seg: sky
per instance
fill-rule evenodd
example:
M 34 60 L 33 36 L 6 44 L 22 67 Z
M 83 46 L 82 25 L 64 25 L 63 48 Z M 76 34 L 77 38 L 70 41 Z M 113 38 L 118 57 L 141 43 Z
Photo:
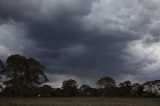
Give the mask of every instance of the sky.
M 159 79 L 160 73 L 160 25 L 160 0 L 0 0 L 0 59 L 5 60 L 9 55 L 16 54 L 20 54 L 29 57 L 35 58 L 45 65 L 46 69 L 45 71 L 50 81 L 49 84 L 55 87 L 60 87 L 62 81 L 66 80 L 71 78 L 77 80 L 79 84 L 89 84 L 94 86 L 99 78 L 103 76 L 111 76 L 118 82 L 129 80 L 135 83 L 136 82 L 142 83 L 149 80 Z

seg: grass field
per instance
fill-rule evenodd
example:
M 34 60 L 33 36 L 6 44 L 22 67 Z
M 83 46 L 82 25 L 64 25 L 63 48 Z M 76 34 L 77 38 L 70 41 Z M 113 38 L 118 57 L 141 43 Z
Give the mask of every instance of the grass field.
M 16 99 L 10 98 L 0 98 L 0 106 L 160 106 L 160 99 L 133 99 L 127 98 L 129 99 L 119 98 L 20 98 Z

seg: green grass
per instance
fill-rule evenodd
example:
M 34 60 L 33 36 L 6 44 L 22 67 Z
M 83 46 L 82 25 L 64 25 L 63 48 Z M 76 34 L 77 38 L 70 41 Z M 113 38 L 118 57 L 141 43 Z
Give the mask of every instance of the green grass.
M 122 98 L 15 98 L 0 98 L 0 106 L 160 106 L 160 99 L 140 99 Z

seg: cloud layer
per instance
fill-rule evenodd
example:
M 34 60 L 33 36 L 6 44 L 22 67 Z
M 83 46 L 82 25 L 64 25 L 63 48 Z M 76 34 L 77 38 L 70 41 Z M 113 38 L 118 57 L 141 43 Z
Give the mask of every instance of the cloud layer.
M 131 0 L 133 1 L 123 0 L 120 1 L 116 0 L 29 0 L 25 1 L 19 0 L 0 0 L 0 7 L 0 56 L 3 57 L 11 54 L 18 53 L 37 58 L 47 67 L 47 72 L 50 77 L 51 81 L 56 82 L 60 81 L 59 76 L 63 76 L 62 80 L 68 77 L 74 78 L 83 83 L 83 79 L 89 81 L 89 82 L 97 80 L 101 76 L 109 75 L 118 80 L 122 79 L 123 80 L 131 79 L 133 81 L 140 81 L 158 79 L 160 74 L 158 70 L 160 69 L 159 65 L 160 61 L 159 59 L 160 45 L 159 41 L 160 33 L 159 29 L 160 25 L 160 14 L 159 16 L 160 8 L 160 0 Z
M 101 0 L 93 5 L 92 12 L 88 15 L 84 17 L 85 25 L 89 30 L 98 29 L 99 33 L 102 33 L 106 35 L 104 36 L 114 36 L 119 39 L 124 37 L 125 41 L 125 45 L 122 50 L 124 53 L 122 57 L 124 58 L 126 70 L 126 77 L 128 76 L 132 76 L 131 80 L 132 79 L 137 79 L 142 80 L 144 75 L 146 80 L 149 79 L 154 79 L 158 78 L 158 75 L 160 75 L 159 71 L 159 67 L 158 65 L 160 60 L 159 59 L 159 48 L 160 50 L 159 41 L 159 37 L 160 33 L 159 30 L 160 22 L 159 17 L 160 19 L 159 11 L 160 13 L 160 6 L 159 8 L 160 3 L 158 0 L 154 0 L 150 1 L 146 0 L 134 0 L 130 1 L 126 0 L 119 1 L 115 0 Z M 120 42 L 123 43 L 123 41 Z M 133 74 L 135 75 L 130 75 Z
M 31 40 L 27 39 L 25 29 L 26 29 L 23 23 L 17 23 L 12 20 L 8 20 L 10 21 L 2 23 L 0 25 L 0 55 L 3 59 L 4 58 L 7 56 L 18 53 L 20 54 L 24 54 L 23 53 L 26 49 L 31 47 L 34 43 Z

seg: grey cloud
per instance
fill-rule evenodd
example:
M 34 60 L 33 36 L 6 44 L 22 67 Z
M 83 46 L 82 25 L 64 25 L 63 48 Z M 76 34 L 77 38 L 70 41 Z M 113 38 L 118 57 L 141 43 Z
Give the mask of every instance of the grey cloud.
M 146 0 L 147 1 L 134 0 L 130 1 L 126 0 L 119 1 L 113 0 L 101 0 L 101 1 L 94 5 L 93 6 L 92 11 L 89 15 L 84 17 L 84 20 L 86 25 L 85 26 L 90 29 L 91 28 L 97 28 L 102 32 L 106 33 L 109 31 L 107 30 L 114 32 L 125 32 L 129 34 L 126 36 L 134 36 L 136 37 L 143 36 L 143 34 L 151 25 L 158 17 L 157 15 L 159 11 L 159 8 L 154 8 L 157 7 L 159 4 L 159 2 L 154 0 L 150 1 Z M 114 35 L 118 36 L 117 34 Z
M 93 1 L 91 0 L 85 0 L 85 2 L 81 0 L 37 0 L 26 0 L 28 1 L 22 0 L 1 0 L 0 3 L 0 8 L 2 12 L 1 15 L 2 18 L 9 18 L 7 17 L 13 18 L 17 20 L 34 21 L 40 21 L 44 22 L 49 20 L 50 21 L 54 20 L 52 19 L 57 19 L 58 17 L 66 14 L 72 16 L 73 18 L 76 17 L 87 14 L 90 10 L 91 5 Z
M 135 79 L 139 80 L 150 79 L 154 77 L 158 78 L 157 76 L 153 75 L 151 69 L 155 70 L 156 74 L 159 75 L 158 70 L 159 68 L 157 64 L 159 63 L 156 57 L 158 57 L 159 49 L 159 30 L 160 23 L 158 14 L 160 10 L 159 6 L 160 2 L 157 0 L 123 0 L 119 1 L 115 0 L 48 0 L 29 0 L 25 1 L 19 0 L 1 0 L 0 3 L 0 19 L 0 23 L 6 22 L 10 19 L 14 20 L 15 23 L 23 23 L 24 27 L 20 26 L 20 30 L 15 32 L 13 39 L 24 42 L 25 43 L 17 43 L 17 45 L 25 45 L 25 47 L 22 51 L 15 49 L 16 53 L 21 53 L 28 56 L 35 57 L 45 64 L 47 72 L 51 76 L 56 77 L 52 74 L 59 76 L 63 75 L 74 76 L 74 78 L 78 78 L 93 80 L 105 75 L 110 75 L 119 80 L 121 78 L 127 79 L 131 78 L 134 82 Z M 8 49 L 0 46 L 4 51 L 8 52 Z M 20 34 L 21 30 L 26 34 Z M 3 45 L 7 42 L 4 40 Z M 8 45 L 12 45 L 9 42 Z M 153 77 L 150 77 L 151 73 Z M 11 29 L 7 27 L 8 30 Z
M 79 87 L 84 84 L 90 84 L 92 86 L 96 86 L 93 82 L 85 78 L 72 76 L 73 75 L 63 75 L 53 74 L 55 75 L 51 74 L 46 75 L 48 76 L 48 78 L 52 81 L 47 83 L 49 85 L 50 85 L 54 87 L 62 87 L 62 82 L 65 80 L 71 79 L 75 79 L 77 82 L 79 86 L 77 87 Z
M 0 56 L 4 59 L 6 58 L 4 57 L 11 55 L 11 54 L 15 54 L 17 53 L 22 54 L 26 48 L 30 47 L 35 44 L 31 41 L 33 40 L 26 39 L 28 38 L 24 35 L 26 34 L 25 29 L 25 25 L 24 27 L 23 23 L 16 23 L 15 21 L 11 20 L 8 21 L 10 22 L 0 24 Z
M 114 36 L 117 38 L 126 38 L 126 40 L 124 45 L 125 46 L 120 49 L 119 49 L 122 53 L 123 67 L 127 67 L 123 69 L 122 67 L 120 68 L 124 70 L 119 73 L 123 75 L 121 76 L 130 76 L 132 80 L 137 79 L 154 79 L 158 78 L 159 73 L 158 72 L 159 67 L 158 66 L 158 61 L 157 56 L 158 58 L 159 44 L 159 30 L 157 29 L 159 26 L 159 18 L 160 18 L 159 14 L 160 8 L 159 9 L 160 2 L 157 0 L 151 0 L 153 1 L 147 0 L 135 0 L 131 1 L 125 0 L 120 1 L 112 0 L 102 0 L 93 5 L 92 11 L 89 15 L 84 17 L 84 22 L 85 27 L 89 30 L 93 30 L 98 29 L 99 33 L 103 33 L 107 36 Z M 156 74 L 152 74 L 152 72 L 155 72 Z M 121 54 L 117 56 L 121 57 Z M 108 34 L 108 32 L 110 33 L 112 34 Z

